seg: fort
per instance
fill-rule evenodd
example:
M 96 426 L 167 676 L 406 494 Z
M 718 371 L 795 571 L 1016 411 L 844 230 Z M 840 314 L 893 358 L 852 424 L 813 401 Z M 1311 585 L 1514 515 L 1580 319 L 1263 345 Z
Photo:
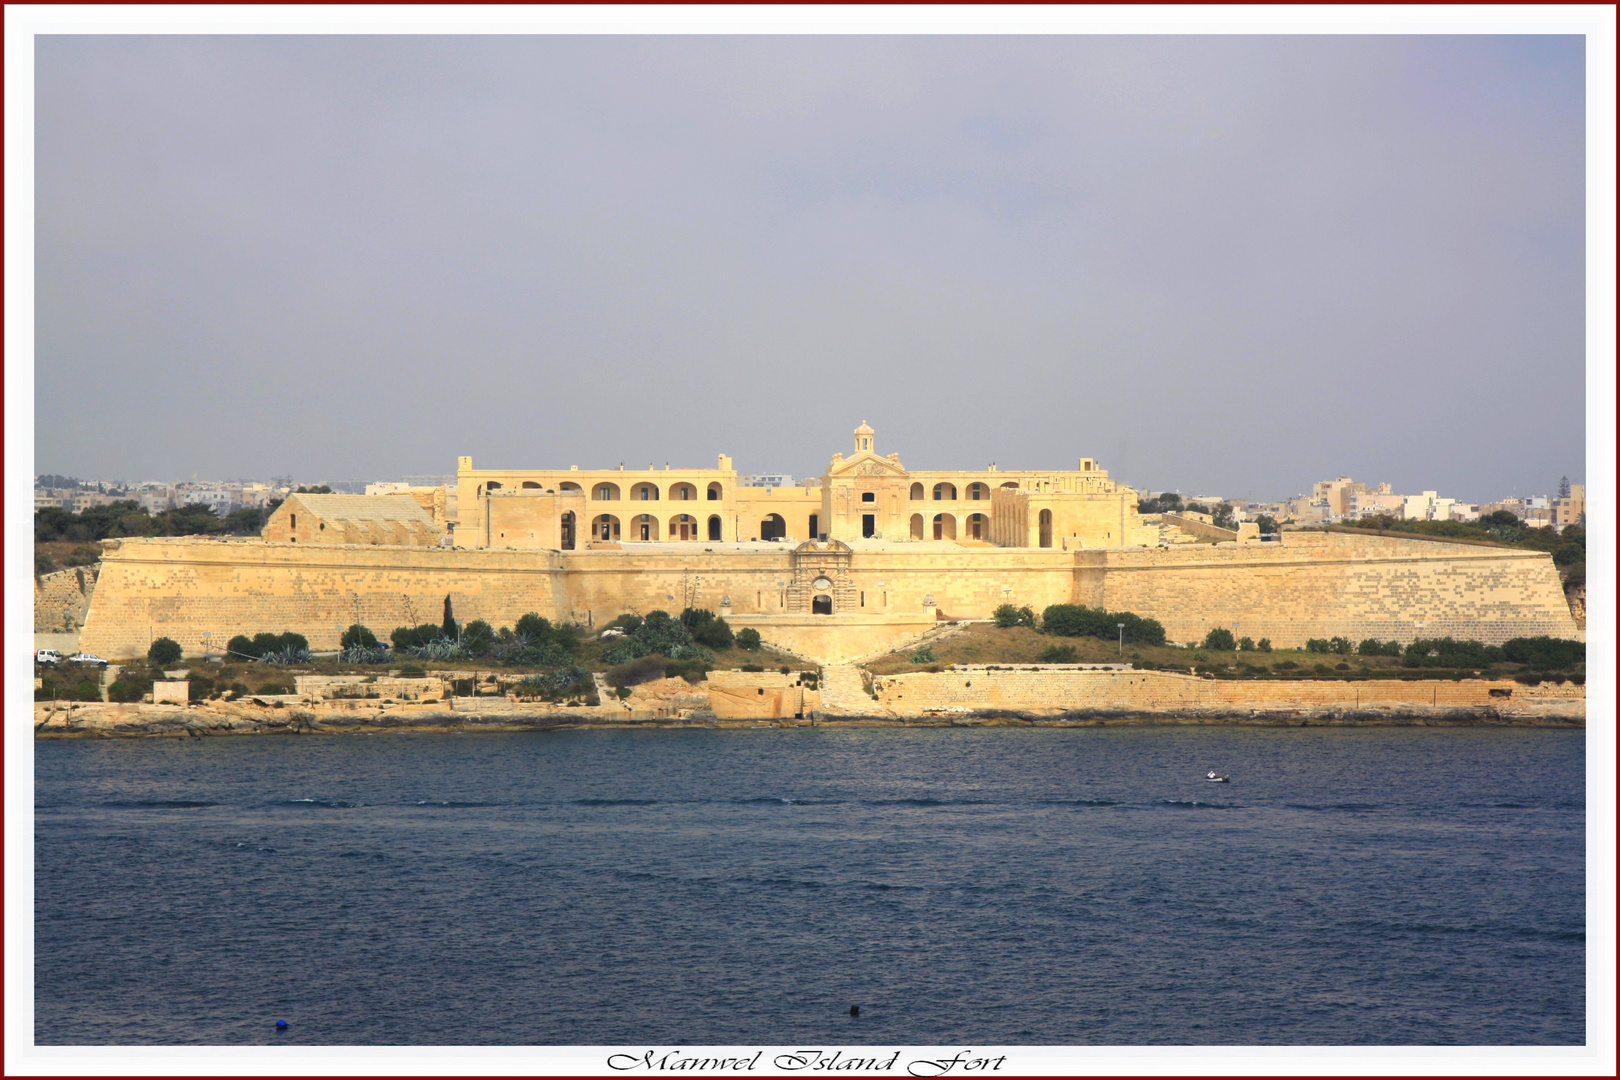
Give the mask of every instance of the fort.
M 459 618 L 509 626 L 527 611 L 593 628 L 623 613 L 703 607 L 817 664 L 843 664 L 884 652 L 947 621 L 988 618 L 997 606 L 1079 603 L 1156 618 L 1174 641 L 1193 642 L 1217 626 L 1285 648 L 1332 636 L 1403 640 L 1451 635 L 1493 643 L 1520 636 L 1580 637 L 1549 554 L 1510 548 L 1315 532 L 1214 531 L 1207 542 L 1161 545 L 1159 526 L 1143 522 L 1134 490 L 1116 482 L 1089 457 L 1069 471 L 914 471 L 875 450 L 875 431 L 862 423 L 851 455 L 835 454 L 820 481 L 789 489 L 743 487 L 727 455 L 713 469 L 477 470 L 469 457 L 459 459 L 453 512 L 444 491 L 375 496 L 293 495 L 271 515 L 259 539 L 172 538 L 108 541 L 80 635 L 83 648 L 112 658 L 142 655 L 157 636 L 171 637 L 191 654 L 241 633 L 297 631 L 317 650 L 336 648 L 342 628 L 357 622 L 383 630 L 435 618 L 447 594 Z

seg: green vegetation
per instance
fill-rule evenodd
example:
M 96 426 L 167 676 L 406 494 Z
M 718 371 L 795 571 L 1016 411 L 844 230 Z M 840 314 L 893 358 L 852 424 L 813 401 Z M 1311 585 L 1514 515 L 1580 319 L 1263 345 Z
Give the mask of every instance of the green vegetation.
M 1043 651 L 1039 658 L 1042 662 L 1051 663 L 1075 663 L 1078 659 L 1077 651 L 1073 645 L 1058 645 L 1054 644 Z
M 181 647 L 178 643 L 167 637 L 160 637 L 151 643 L 147 655 L 148 661 L 156 666 L 164 666 L 178 662 L 183 656 Z
M 638 625 L 604 653 L 604 659 L 611 665 L 617 666 L 642 657 L 657 654 L 676 660 L 697 659 L 712 662 L 712 654 L 697 644 L 684 624 L 663 611 L 656 610 L 649 613 Z
M 374 633 L 368 628 L 359 624 L 353 624 L 340 637 L 340 645 L 345 650 L 358 647 L 369 649 L 376 648 L 379 643 Z
M 1224 628 L 1213 628 L 1207 633 L 1203 643 L 1203 648 L 1216 651 L 1236 651 L 1237 643 L 1231 631 Z
M 760 649 L 762 640 L 757 630 L 753 628 L 744 628 L 736 633 L 735 638 L 737 646 L 746 651 L 756 651 Z
M 250 638 L 245 635 L 237 635 L 227 642 L 227 655 L 254 660 L 271 660 L 275 662 L 294 662 L 308 657 L 308 640 L 302 635 L 290 631 L 279 635 L 266 632 L 259 633 Z
M 1334 526 L 1335 529 L 1369 530 L 1457 540 L 1484 541 L 1551 553 L 1567 590 L 1585 583 L 1586 529 L 1577 525 L 1568 526 L 1561 533 L 1549 527 L 1530 528 L 1509 511 L 1503 510 L 1484 515 L 1476 522 L 1409 520 L 1385 515 L 1362 518 L 1352 526 Z
M 1015 626 L 1023 626 L 1032 628 L 1036 626 L 1035 612 L 1028 606 L 1020 607 L 1010 604 L 1002 604 L 995 609 L 993 617 L 996 625 L 1002 628 L 1007 628 Z
M 1042 617 L 1042 624 L 1046 633 L 1069 637 L 1093 637 L 1117 641 L 1121 632 L 1125 644 L 1164 645 L 1166 638 L 1162 625 L 1155 620 L 1141 617 L 1131 612 L 1109 612 L 1080 605 L 1059 604 L 1046 607 Z M 1124 624 L 1122 632 L 1119 624 Z
M 101 701 L 100 685 L 101 670 L 98 666 L 63 663 L 36 668 L 43 685 L 34 691 L 34 701 Z
M 925 646 L 912 653 L 911 658 L 914 663 L 927 664 L 936 662 L 937 658 L 931 647 Z
M 681 613 L 680 622 L 688 631 L 695 642 L 714 650 L 723 651 L 732 648 L 735 638 L 725 619 L 716 616 L 708 609 L 696 609 L 688 607 Z

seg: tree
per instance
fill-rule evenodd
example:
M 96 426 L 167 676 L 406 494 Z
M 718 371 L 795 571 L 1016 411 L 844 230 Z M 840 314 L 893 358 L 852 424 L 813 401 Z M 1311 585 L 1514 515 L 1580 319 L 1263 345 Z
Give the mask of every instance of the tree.
M 1213 651 L 1236 651 L 1236 642 L 1234 636 L 1229 629 L 1221 628 L 1214 628 L 1208 632 L 1203 643 L 1203 648 Z
M 521 637 L 532 647 L 544 646 L 552 641 L 552 628 L 549 620 L 535 613 L 526 613 L 517 622 L 515 629 L 516 634 Z
M 1229 503 L 1223 502 L 1215 510 L 1212 523 L 1219 528 L 1236 530 L 1237 524 L 1233 509 Z
M 1558 486 L 1558 497 L 1561 499 L 1566 499 L 1570 497 L 1571 493 L 1571 485 L 1568 476 L 1561 476 Z
M 373 632 L 369 628 L 357 623 L 349 627 L 340 637 L 340 645 L 345 650 L 357 647 L 370 649 L 378 647 L 378 640 Z
M 330 494 L 334 492 L 329 485 L 322 484 L 308 487 L 302 486 L 298 487 L 295 493 L 302 494 Z
M 1262 534 L 1276 534 L 1279 530 L 1278 521 L 1269 515 L 1259 515 L 1256 519 L 1256 523 L 1259 529 Z
M 1003 628 L 1022 626 L 1033 628 L 1035 624 L 1035 616 L 1033 610 L 1028 606 L 1020 607 L 1010 604 L 1002 604 L 995 609 L 993 615 L 996 626 Z
M 177 662 L 182 658 L 183 653 L 180 644 L 167 637 L 159 637 L 150 645 L 147 657 L 149 662 L 160 667 Z
M 1515 527 L 1520 524 L 1519 518 L 1509 510 L 1497 510 L 1481 516 L 1478 520 L 1479 524 L 1484 526 Z
M 229 513 L 225 519 L 225 530 L 232 535 L 253 535 L 262 531 L 266 515 L 265 511 L 256 507 L 243 507 Z
M 747 651 L 757 651 L 761 645 L 761 636 L 755 628 L 746 627 L 736 633 L 736 641 L 739 647 Z
M 495 640 L 495 633 L 489 622 L 482 620 L 474 620 L 466 625 L 462 637 L 462 646 L 472 657 L 481 657 L 487 653 Z
M 444 600 L 443 618 L 441 628 L 443 636 L 454 641 L 458 636 L 457 626 L 453 615 L 451 597 L 448 593 Z

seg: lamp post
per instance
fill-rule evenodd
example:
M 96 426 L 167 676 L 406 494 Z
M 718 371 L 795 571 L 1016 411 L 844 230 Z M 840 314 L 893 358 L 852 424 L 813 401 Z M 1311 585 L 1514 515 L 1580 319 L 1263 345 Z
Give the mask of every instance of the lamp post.
M 1119 654 L 1122 660 L 1123 656 L 1123 630 L 1126 624 L 1120 623 L 1116 624 L 1119 631 Z

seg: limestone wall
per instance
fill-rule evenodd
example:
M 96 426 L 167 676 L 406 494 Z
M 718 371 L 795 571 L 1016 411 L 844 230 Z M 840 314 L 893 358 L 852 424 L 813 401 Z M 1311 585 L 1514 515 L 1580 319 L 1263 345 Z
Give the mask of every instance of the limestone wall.
M 1511 681 L 1467 680 L 1457 681 L 1217 680 L 1164 672 L 1087 669 L 1068 665 L 1037 665 L 995 670 L 985 667 L 957 667 L 947 672 L 880 676 L 873 681 L 878 694 L 874 709 L 893 716 L 1005 711 L 1053 715 L 1069 711 L 1227 713 L 1336 709 L 1367 711 L 1493 708 L 1505 715 L 1528 711 L 1531 715 L 1544 705 L 1581 703 L 1584 716 L 1585 687 L 1547 684 L 1531 688 Z
M 44 633 L 70 632 L 82 628 L 96 585 L 96 567 L 76 567 L 35 577 L 34 596 L 34 631 Z
M 293 630 L 306 636 L 314 650 L 337 649 L 341 630 L 357 620 L 383 633 L 408 622 L 439 622 L 446 593 L 459 620 L 485 619 L 496 625 L 510 625 L 530 610 L 552 617 L 567 609 L 558 574 L 557 552 L 460 551 L 436 548 L 274 544 L 255 541 L 176 539 L 122 540 L 104 554 L 101 577 L 80 639 L 84 648 L 110 658 L 143 655 L 154 638 L 168 635 L 189 653 L 201 653 L 205 632 L 216 649 L 235 634 Z
M 1213 627 L 1229 627 L 1238 637 L 1269 638 L 1277 647 L 1299 647 L 1310 638 L 1340 636 L 1409 642 L 1417 638 L 1451 636 L 1497 643 L 1515 636 L 1579 636 L 1549 554 L 1514 549 L 1335 534 L 1288 533 L 1286 544 L 1182 545 L 1172 549 L 1133 549 L 1077 553 L 1076 602 L 1158 618 L 1172 641 L 1197 642 Z

